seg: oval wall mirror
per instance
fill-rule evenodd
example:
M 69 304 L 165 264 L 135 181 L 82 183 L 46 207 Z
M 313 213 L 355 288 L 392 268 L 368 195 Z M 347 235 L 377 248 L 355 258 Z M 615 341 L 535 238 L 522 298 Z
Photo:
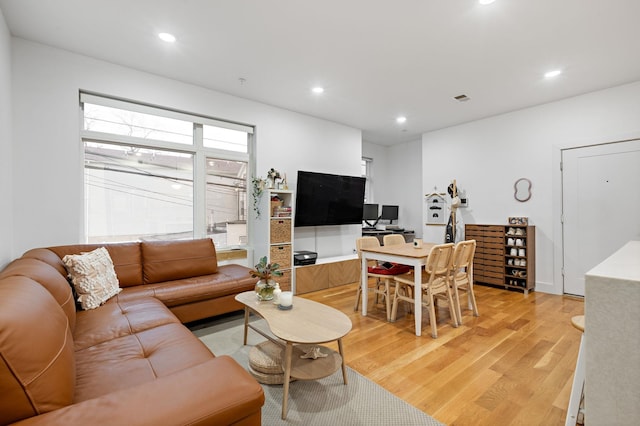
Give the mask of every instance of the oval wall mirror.
M 529 200 L 532 196 L 531 192 L 532 184 L 530 180 L 526 178 L 520 178 L 515 182 L 514 187 L 514 197 L 517 201 L 521 202 L 525 202 Z

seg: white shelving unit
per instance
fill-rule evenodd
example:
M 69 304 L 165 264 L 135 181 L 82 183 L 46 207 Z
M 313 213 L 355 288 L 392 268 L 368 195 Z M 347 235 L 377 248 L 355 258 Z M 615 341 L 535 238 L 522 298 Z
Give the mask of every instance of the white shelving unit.
M 295 200 L 294 194 L 292 190 L 271 189 L 267 189 L 268 200 L 268 204 L 269 227 L 268 231 L 269 239 L 269 263 L 277 262 L 280 266 L 280 270 L 285 274 L 281 277 L 277 277 L 281 290 L 290 290 L 295 292 L 295 274 L 293 274 L 293 244 L 294 238 L 293 215 L 293 211 Z

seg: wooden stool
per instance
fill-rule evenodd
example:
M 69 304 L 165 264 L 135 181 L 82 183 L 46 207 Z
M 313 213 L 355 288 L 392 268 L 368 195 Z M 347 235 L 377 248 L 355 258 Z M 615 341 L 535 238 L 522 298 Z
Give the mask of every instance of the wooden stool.
M 575 426 L 579 419 L 580 409 L 580 404 L 583 396 L 585 376 L 585 372 L 584 339 L 584 330 L 585 322 L 584 315 L 573 316 L 571 320 L 573 326 L 582 332 L 577 362 L 573 382 L 572 389 L 566 416 L 565 426 Z M 583 420 L 580 424 L 584 424 Z

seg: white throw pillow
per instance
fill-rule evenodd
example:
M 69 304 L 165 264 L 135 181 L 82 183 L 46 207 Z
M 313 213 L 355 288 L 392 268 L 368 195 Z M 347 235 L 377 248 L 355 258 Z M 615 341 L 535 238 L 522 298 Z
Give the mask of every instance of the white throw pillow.
M 68 255 L 64 256 L 63 260 L 72 283 L 78 296 L 78 300 L 83 310 L 95 309 L 112 297 L 120 292 L 119 284 L 112 261 L 108 252 L 104 246 L 90 252 L 77 255 Z

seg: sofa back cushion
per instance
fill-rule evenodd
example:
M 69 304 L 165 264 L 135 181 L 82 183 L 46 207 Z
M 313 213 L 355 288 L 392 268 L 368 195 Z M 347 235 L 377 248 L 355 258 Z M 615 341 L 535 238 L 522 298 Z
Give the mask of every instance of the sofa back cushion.
M 22 276 L 30 278 L 38 283 L 48 290 L 62 309 L 69 321 L 69 325 L 72 332 L 75 330 L 76 318 L 76 307 L 71 287 L 66 278 L 66 271 L 59 271 L 56 267 L 35 258 L 22 257 L 11 262 L 4 270 L 0 271 L 0 279 L 12 276 Z M 50 252 L 52 256 L 58 258 L 54 254 Z
M 66 269 L 61 259 L 57 254 L 50 250 L 46 248 L 37 248 L 26 251 L 22 256 L 22 258 L 36 259 L 45 263 L 55 268 L 62 276 L 66 277 L 67 273 Z
M 76 374 L 72 335 L 69 326 L 68 318 L 50 293 L 38 283 L 24 276 L 10 276 L 0 279 L 0 424 L 6 424 L 61 408 L 72 404 L 74 395 Z
M 94 244 L 86 244 L 51 247 L 49 249 L 55 253 L 61 260 L 67 255 L 73 255 L 90 252 L 100 247 L 105 247 L 109 253 L 115 269 L 119 284 L 121 288 L 143 284 L 142 264 L 140 248 L 140 243 L 134 242 L 132 243 Z
M 156 283 L 181 279 L 217 273 L 217 261 L 215 248 L 212 239 L 205 239 L 178 241 L 164 241 L 142 242 L 141 247 L 143 266 L 143 272 L 145 283 Z

